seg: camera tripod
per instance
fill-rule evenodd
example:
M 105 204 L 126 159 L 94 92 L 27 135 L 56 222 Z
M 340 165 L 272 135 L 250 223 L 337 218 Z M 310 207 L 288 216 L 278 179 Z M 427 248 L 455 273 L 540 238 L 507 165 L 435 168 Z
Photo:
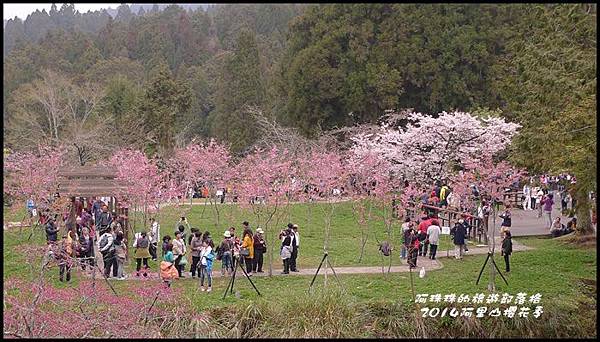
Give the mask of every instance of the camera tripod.
M 328 252 L 324 252 L 324 255 L 321 261 L 313 278 L 309 287 L 309 291 L 312 290 L 313 285 L 320 270 L 322 266 L 325 261 L 327 262 L 327 266 L 331 269 L 336 280 L 341 287 L 343 287 L 335 272 L 335 271 L 329 260 L 328 256 Z
M 236 265 L 236 267 L 235 267 L 230 281 L 223 296 L 224 300 L 227 295 L 228 290 L 231 294 L 233 294 L 234 284 L 238 266 L 240 268 L 241 268 L 244 274 L 252 286 L 259 296 L 261 296 L 260 292 L 259 291 L 244 268 L 240 260 L 241 259 L 235 259 L 234 261 Z
M 483 272 L 486 266 L 488 261 L 491 260 L 491 261 L 498 273 L 502 278 L 508 287 L 508 283 L 504 276 L 502 274 L 500 270 L 495 262 L 493 256 L 493 254 L 490 250 L 487 254 L 487 256 L 482 268 L 479 274 L 478 278 L 476 282 L 476 284 L 477 286 L 479 282 Z

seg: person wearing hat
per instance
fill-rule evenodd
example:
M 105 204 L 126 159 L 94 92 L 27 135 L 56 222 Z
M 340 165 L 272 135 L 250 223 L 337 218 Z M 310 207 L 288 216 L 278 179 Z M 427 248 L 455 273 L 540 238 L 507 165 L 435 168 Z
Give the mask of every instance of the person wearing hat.
M 266 252 L 266 242 L 264 238 L 264 231 L 260 227 L 256 229 L 256 233 L 253 238 L 254 242 L 254 250 L 253 269 L 252 267 L 253 272 L 263 273 L 262 266 L 263 268 L 263 256 Z
M 297 260 L 299 244 L 299 240 L 298 225 L 293 223 L 292 228 L 292 251 L 290 261 L 290 271 L 295 272 L 299 272 L 297 268 Z
M 222 268 L 221 273 L 224 277 L 226 270 L 229 276 L 233 270 L 232 247 L 232 241 L 231 234 L 230 230 L 226 230 L 223 234 L 224 238 L 219 247 L 218 253 L 222 261 Z

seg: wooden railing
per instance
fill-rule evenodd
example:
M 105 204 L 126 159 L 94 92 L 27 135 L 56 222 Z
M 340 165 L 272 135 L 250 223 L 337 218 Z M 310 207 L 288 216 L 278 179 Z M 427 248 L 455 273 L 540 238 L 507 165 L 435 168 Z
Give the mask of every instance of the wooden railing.
M 502 201 L 504 205 L 509 204 L 514 208 L 523 208 L 523 202 L 522 198 L 523 196 L 523 192 L 521 191 L 513 191 L 509 192 L 505 192 L 503 195 L 503 199 Z
M 475 237 L 480 244 L 482 242 L 487 243 L 487 237 L 485 223 L 482 219 L 476 216 L 466 213 L 446 208 L 437 207 L 429 205 L 423 204 L 414 205 L 412 202 L 413 206 L 407 210 L 409 213 L 410 217 L 414 218 L 417 214 L 418 210 L 436 213 L 441 226 L 448 226 L 452 228 L 455 222 L 462 218 L 472 227 L 468 233 L 469 239 L 475 239 Z

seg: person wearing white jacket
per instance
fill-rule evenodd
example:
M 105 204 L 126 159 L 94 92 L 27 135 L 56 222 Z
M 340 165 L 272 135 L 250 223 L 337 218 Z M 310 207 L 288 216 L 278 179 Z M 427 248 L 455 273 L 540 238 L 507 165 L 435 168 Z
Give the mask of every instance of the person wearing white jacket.
M 540 218 L 541 218 L 542 214 L 542 208 L 543 206 L 541 202 L 544 196 L 544 192 L 542 188 L 540 187 L 535 187 L 537 188 L 537 192 L 535 192 L 536 199 L 537 203 L 538 213 L 537 217 Z
M 524 198 L 523 207 L 524 210 L 532 210 L 531 204 L 532 196 L 531 192 L 531 188 L 528 183 L 523 186 L 523 194 Z
M 176 239 L 174 239 L 172 243 L 173 245 L 173 251 L 174 263 L 179 274 L 179 278 L 185 278 L 183 275 L 183 269 L 185 264 L 187 260 L 184 260 L 186 252 L 186 247 L 180 231 L 176 231 Z

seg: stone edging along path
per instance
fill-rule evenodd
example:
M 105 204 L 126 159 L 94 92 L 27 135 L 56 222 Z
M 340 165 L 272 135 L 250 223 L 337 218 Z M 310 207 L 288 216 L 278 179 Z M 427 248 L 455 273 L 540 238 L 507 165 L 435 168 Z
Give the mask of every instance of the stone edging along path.
M 360 266 L 338 267 L 334 267 L 336 274 L 383 274 L 381 266 Z M 412 271 L 418 273 L 423 266 L 427 272 L 434 270 L 442 269 L 443 265 L 439 260 L 446 257 L 444 250 L 438 250 L 439 257 L 435 260 L 431 260 L 426 257 L 418 257 L 417 262 L 417 268 Z M 273 269 L 273 276 L 313 276 L 317 270 L 316 268 L 301 269 L 299 272 L 291 272 L 287 275 L 281 274 L 282 269 Z M 138 280 L 157 280 L 159 277 L 157 272 L 150 272 L 146 278 L 142 277 L 136 277 L 132 274 L 128 275 L 127 280 L 135 281 Z M 488 253 L 488 247 L 471 247 L 465 257 L 472 255 L 483 255 Z M 390 273 L 395 273 L 410 272 L 409 268 L 404 259 L 401 266 L 391 266 Z M 513 252 L 532 250 L 535 248 L 526 246 L 513 239 Z M 254 273 L 252 277 L 261 277 L 268 276 L 268 270 L 263 273 Z M 500 247 L 499 238 L 497 238 L 495 254 L 500 254 Z M 218 278 L 222 277 L 219 270 L 213 270 L 213 277 Z M 319 273 L 321 277 L 325 272 L 325 265 L 323 265 Z M 450 258 L 454 258 L 454 251 L 450 250 Z M 327 271 L 330 276 L 333 276 L 331 269 L 327 268 Z M 388 265 L 386 264 L 383 269 L 384 272 L 387 273 Z M 185 279 L 192 279 L 187 271 Z M 238 276 L 243 276 L 242 272 L 238 270 Z M 89 276 L 92 276 L 88 273 L 83 273 Z M 117 281 L 113 278 L 108 278 Z

